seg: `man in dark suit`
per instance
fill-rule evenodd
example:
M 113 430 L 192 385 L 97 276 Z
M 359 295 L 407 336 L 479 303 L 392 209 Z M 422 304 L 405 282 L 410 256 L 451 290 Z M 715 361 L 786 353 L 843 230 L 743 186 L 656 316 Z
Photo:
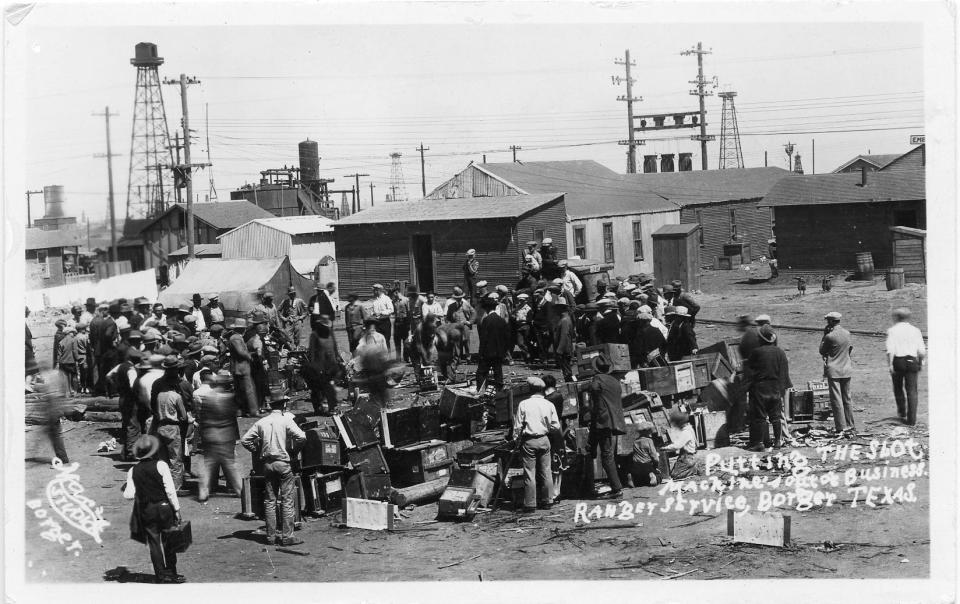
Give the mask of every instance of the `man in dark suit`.
M 608 494 L 608 498 L 619 498 L 623 492 L 615 461 L 615 437 L 626 433 L 624 414 L 622 406 L 622 387 L 620 381 L 609 374 L 611 366 L 605 356 L 601 355 L 594 360 L 598 374 L 594 376 L 590 386 L 591 404 L 589 424 L 588 448 L 590 456 L 585 465 L 584 480 L 589 496 L 596 497 L 595 490 L 594 465 L 591 460 L 596 457 L 596 448 L 600 448 L 601 462 L 609 480 L 612 491 Z
M 325 289 L 317 282 L 315 289 L 316 293 L 311 297 L 308 303 L 308 308 L 310 315 L 310 324 L 311 330 L 314 329 L 320 317 L 325 316 L 332 319 L 337 316 L 337 309 L 333 299 L 336 289 L 336 284 L 333 282 L 328 282 Z
M 573 382 L 572 361 L 576 336 L 573 321 L 569 312 L 569 308 L 565 299 L 561 298 L 555 302 L 555 309 L 559 316 L 558 322 L 554 334 L 555 338 L 554 345 L 558 365 L 563 375 L 565 382 Z
M 621 321 L 615 301 L 605 298 L 598 303 L 602 313 L 601 317 L 597 320 L 595 325 L 597 341 L 598 344 L 610 344 L 621 343 L 622 339 L 621 332 Z
M 486 312 L 478 324 L 479 348 L 478 355 L 477 382 L 478 388 L 486 381 L 491 370 L 493 371 L 493 383 L 497 391 L 504 386 L 503 369 L 503 363 L 510 346 L 510 329 L 506 321 L 496 311 L 497 302 L 489 298 L 484 298 L 481 302 L 481 308 Z
M 107 396 L 112 397 L 115 393 L 115 388 L 106 378 L 106 374 L 115 366 L 121 362 L 116 345 L 119 341 L 119 333 L 116 321 L 121 312 L 121 305 L 115 302 L 109 305 L 108 313 L 101 324 L 99 331 L 99 336 L 95 344 L 95 351 L 98 361 L 98 389 Z

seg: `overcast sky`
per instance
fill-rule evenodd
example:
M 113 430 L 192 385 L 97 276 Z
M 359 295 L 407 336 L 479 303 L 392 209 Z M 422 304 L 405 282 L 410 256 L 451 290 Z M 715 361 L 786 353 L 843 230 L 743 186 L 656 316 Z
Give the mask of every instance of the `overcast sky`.
M 194 15 L 188 5 L 88 6 L 77 8 L 38 6 L 25 20 L 27 52 L 26 183 L 32 189 L 57 183 L 65 187 L 68 214 L 106 216 L 106 163 L 92 156 L 105 150 L 104 120 L 91 114 L 108 106 L 120 115 L 113 120 L 114 178 L 119 216 L 124 216 L 136 69 L 129 62 L 139 41 L 155 42 L 164 61 L 160 78 L 177 78 L 182 71 L 202 81 L 189 89 L 191 127 L 197 130 L 193 156 L 206 160 L 205 109 L 209 106 L 210 152 L 217 191 L 222 201 L 239 185 L 259 179 L 259 170 L 297 164 L 297 143 L 308 138 L 319 142 L 322 176 L 337 179 L 334 188 L 350 188 L 348 173 L 362 171 L 363 205 L 368 206 L 371 181 L 378 203 L 389 190 L 391 151 L 401 151 L 407 191 L 412 199 L 420 196 L 419 142 L 426 144 L 426 182 L 428 191 L 473 161 L 510 162 L 510 144 L 521 145 L 520 160 L 591 159 L 624 173 L 626 149 L 615 142 L 626 137 L 626 108 L 615 98 L 626 90 L 611 83 L 611 75 L 624 73 L 612 62 L 629 47 L 635 61 L 636 113 L 696 110 L 696 97 L 689 95 L 697 59 L 679 53 L 700 41 L 714 53 L 705 57 L 705 75 L 718 78 L 718 91 L 734 89 L 746 167 L 763 166 L 765 150 L 771 166 L 787 166 L 783 144 L 793 141 L 808 173 L 813 169 L 812 139 L 816 139 L 816 172 L 829 172 L 858 153 L 900 153 L 909 150 L 908 135 L 923 133 L 923 31 L 917 23 L 683 23 L 577 24 L 507 23 L 360 24 L 373 13 L 359 13 L 350 24 L 326 24 L 316 6 L 299 16 L 300 4 L 277 8 L 253 5 L 263 17 L 261 25 L 233 25 L 245 21 L 224 6 L 219 26 L 210 10 Z M 685 131 L 667 131 L 638 149 L 638 157 L 648 153 L 693 151 L 695 169 L 700 167 L 699 145 Z M 718 167 L 721 102 L 715 95 L 707 100 L 709 131 L 718 137 L 708 148 L 710 169 Z M 180 101 L 177 87 L 162 86 L 171 135 L 180 122 Z M 194 188 L 202 201 L 208 190 L 208 173 L 199 174 Z M 114 22 L 121 10 L 124 23 L 110 26 L 75 26 Z

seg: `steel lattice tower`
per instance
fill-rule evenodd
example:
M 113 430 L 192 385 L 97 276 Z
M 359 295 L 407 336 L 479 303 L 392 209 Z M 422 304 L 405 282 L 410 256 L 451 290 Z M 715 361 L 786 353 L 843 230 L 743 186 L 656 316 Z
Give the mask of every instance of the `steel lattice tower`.
M 734 99 L 738 93 L 730 91 L 718 93 L 718 97 L 723 98 L 719 169 L 744 168 L 744 165 L 735 109 Z
M 165 209 L 173 191 L 172 181 L 168 167 L 173 164 L 165 111 L 157 67 L 165 61 L 157 55 L 157 46 L 151 43 L 136 44 L 135 57 L 130 61 L 137 69 L 129 168 L 126 213 L 126 218 L 142 218 L 155 216 Z
M 402 170 L 402 165 L 400 159 L 402 155 L 398 152 L 390 153 L 391 161 L 391 170 L 390 185 L 391 195 L 389 201 L 407 201 L 409 200 L 405 185 L 405 182 Z

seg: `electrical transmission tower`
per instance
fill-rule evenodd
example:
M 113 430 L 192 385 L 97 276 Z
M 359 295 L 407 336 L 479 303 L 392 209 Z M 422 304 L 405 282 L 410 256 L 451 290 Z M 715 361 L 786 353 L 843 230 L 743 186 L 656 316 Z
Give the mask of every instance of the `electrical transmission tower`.
M 389 197 L 389 201 L 407 201 L 409 200 L 405 185 L 405 181 L 403 176 L 402 165 L 400 159 L 402 154 L 398 152 L 390 153 L 391 161 L 391 175 L 389 188 L 391 192 Z
M 738 168 L 744 168 L 744 165 L 735 109 L 734 99 L 738 93 L 729 91 L 719 93 L 718 96 L 723 99 L 720 147 L 720 158 L 719 169 Z
M 173 191 L 172 180 L 166 166 L 173 163 L 170 149 L 166 115 L 157 67 L 165 62 L 157 53 L 157 45 L 150 43 L 138 43 L 135 48 L 135 57 L 130 61 L 137 69 L 126 204 L 126 218 L 142 218 L 155 216 L 165 210 Z

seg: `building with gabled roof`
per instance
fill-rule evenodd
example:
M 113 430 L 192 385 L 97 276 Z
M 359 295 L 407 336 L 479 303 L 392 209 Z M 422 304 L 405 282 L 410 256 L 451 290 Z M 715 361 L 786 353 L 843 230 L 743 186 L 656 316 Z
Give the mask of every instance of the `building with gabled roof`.
M 333 220 L 319 215 L 298 215 L 284 217 L 258 218 L 241 225 L 219 236 L 223 258 L 261 258 L 289 256 L 291 263 L 297 271 L 304 275 L 314 275 L 319 264 L 329 265 L 336 257 L 334 239 Z
M 874 171 L 881 169 L 900 156 L 902 154 L 868 154 L 866 155 L 858 155 L 852 159 L 846 162 L 834 170 L 833 173 L 842 173 L 859 171 L 864 168 Z
M 894 245 L 891 227 L 926 228 L 925 196 L 925 174 L 922 168 L 886 169 L 874 171 L 864 168 L 858 173 L 823 174 L 784 179 L 773 187 L 761 204 L 774 212 L 778 262 L 781 269 L 799 271 L 833 271 L 854 270 L 857 265 L 857 254 L 871 252 L 874 266 L 882 272 L 894 265 Z
M 215 203 L 193 203 L 194 221 L 194 244 L 216 244 L 219 236 L 254 219 L 274 217 L 271 213 L 247 201 L 232 201 Z M 170 253 L 186 245 L 186 204 L 174 204 L 164 212 L 140 226 L 139 237 L 143 241 L 144 268 L 154 268 L 168 263 Z
M 410 202 L 393 202 L 367 209 L 333 223 L 342 297 L 351 292 L 367 297 L 372 283 L 379 282 L 389 288 L 396 281 L 415 284 L 423 291 L 433 290 L 448 296 L 455 285 L 464 286 L 463 266 L 467 249 L 474 249 L 480 265 L 479 280 L 486 280 L 491 286 L 502 283 L 512 288 L 519 279 L 522 262 L 521 253 L 527 240 L 550 233 L 562 259 L 567 255 L 566 228 L 567 212 L 563 193 L 486 197 L 483 204 L 473 199 L 435 199 Z
M 54 230 L 47 230 L 39 228 L 29 228 L 25 230 L 25 263 L 26 286 L 28 290 L 49 288 L 66 284 L 66 274 L 77 271 L 79 264 L 79 249 L 85 240 L 84 231 L 74 226 L 65 226 Z

